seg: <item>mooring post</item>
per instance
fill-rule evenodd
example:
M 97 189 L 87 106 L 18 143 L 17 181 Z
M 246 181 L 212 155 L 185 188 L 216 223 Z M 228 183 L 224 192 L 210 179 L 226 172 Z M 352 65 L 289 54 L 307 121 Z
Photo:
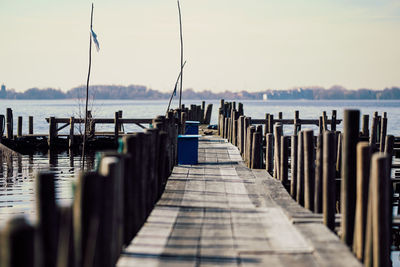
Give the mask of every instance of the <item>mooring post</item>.
M 332 114 L 331 127 L 331 131 L 334 131 L 332 132 L 336 131 L 336 126 L 337 116 L 337 112 L 336 110 L 332 110 Z
M 22 116 L 18 116 L 17 129 L 17 137 L 22 137 L 22 126 L 23 126 L 22 124 L 23 120 Z
M 370 183 L 368 200 L 369 199 L 367 219 L 367 232 L 365 248 L 365 260 L 364 264 L 367 266 L 381 267 L 379 266 L 387 267 L 392 266 L 390 255 L 391 251 L 392 217 L 392 194 L 390 177 L 389 156 L 383 153 L 376 153 L 372 156 L 371 163 Z
M 386 137 L 387 131 L 387 121 L 386 112 L 384 112 L 384 116 L 381 118 L 380 137 L 380 152 L 384 152 L 385 146 Z
M 317 144 L 316 157 L 315 164 L 316 162 L 315 171 L 315 187 L 314 206 L 314 211 L 317 213 L 322 213 L 323 209 L 322 205 L 323 183 L 323 134 L 321 134 L 317 136 Z
M 25 266 L 37 266 L 39 257 L 35 251 L 39 249 L 36 245 L 35 234 L 35 229 L 23 216 L 18 216 L 10 219 L 5 226 L 1 233 L 2 242 L 0 250 L 1 252 L 0 262 L 0 266 L 4 267 Z
M 269 133 L 273 133 L 274 131 L 274 118 L 273 114 L 270 114 L 268 120 L 268 125 Z
M 106 156 L 101 159 L 100 166 L 98 171 L 100 175 L 107 177 L 107 180 L 113 180 L 109 188 L 110 194 L 114 200 L 111 201 L 113 205 L 111 208 L 112 228 L 111 235 L 112 237 L 110 246 L 112 262 L 115 264 L 120 254 L 122 248 L 123 242 L 123 211 L 124 207 L 123 203 L 122 174 L 123 171 L 121 161 L 116 157 L 110 156 Z
M 262 159 L 261 155 L 262 151 L 262 135 L 259 131 L 255 131 L 253 135 L 252 150 L 252 155 L 251 168 L 254 169 L 261 169 L 262 167 Z
M 314 160 L 314 137 L 313 130 L 309 129 L 304 131 L 304 137 L 303 135 L 304 141 L 304 207 L 314 212 L 314 200 L 315 180 L 315 176 L 314 167 L 315 169 Z
M 13 112 L 11 108 L 7 108 L 6 111 L 6 126 L 7 130 L 6 135 L 7 139 L 13 139 Z
M 385 143 L 385 147 L 384 152 L 390 156 L 390 158 L 392 158 L 394 149 L 394 136 L 392 135 L 387 135 L 386 138 Z M 391 159 L 390 162 L 391 163 L 392 163 Z
M 291 138 L 291 176 L 290 193 L 293 199 L 294 197 L 295 201 L 297 197 L 296 191 L 297 192 L 297 154 L 298 144 L 298 136 L 296 132 L 296 135 L 292 135 Z
M 280 179 L 280 156 L 281 150 L 280 151 L 281 138 L 282 134 L 283 136 L 282 124 L 280 123 L 275 123 L 274 128 L 274 173 L 273 177 L 277 179 Z
M 132 224 L 130 232 L 132 236 L 131 238 L 138 232 L 144 221 L 146 216 L 145 211 L 144 187 L 143 170 L 142 166 L 143 164 L 143 159 L 142 157 L 144 148 L 143 143 L 144 133 L 138 132 L 124 137 L 124 148 L 123 152 L 132 156 L 131 161 L 132 187 L 130 191 L 132 192 L 129 198 L 132 203 L 130 207 L 132 208 L 130 213 L 132 217 Z M 164 163 L 165 168 L 165 172 L 168 173 L 168 161 L 170 154 L 165 154 L 166 158 Z
M 367 114 L 363 114 L 362 117 L 362 130 L 361 132 L 363 137 L 369 137 L 369 115 Z
M 252 156 L 252 146 L 254 135 L 255 130 L 256 132 L 256 127 L 252 125 L 247 129 L 247 136 L 246 134 L 247 139 L 246 146 L 247 146 L 246 153 L 246 159 L 247 165 L 250 169 L 251 168 Z
M 299 111 L 297 110 L 295 110 L 294 115 L 294 130 L 293 134 L 297 136 L 299 129 L 300 131 L 299 115 Z
M 356 163 L 357 161 L 356 146 L 358 142 L 360 113 L 359 110 L 344 110 L 343 131 L 342 157 L 341 188 L 341 212 L 342 216 L 341 227 L 342 233 L 341 240 L 349 246 L 351 246 L 353 242 L 356 199 L 356 178 L 357 174 Z
M 244 140 L 243 141 L 244 135 L 244 121 L 245 117 L 242 115 L 241 115 L 238 120 L 238 136 L 237 138 L 238 148 L 241 154 L 243 152 L 243 148 Z
M 72 148 L 74 145 L 74 117 L 70 117 L 70 125 L 69 140 L 69 148 Z
M 354 229 L 353 252 L 360 261 L 363 261 L 364 257 L 364 253 L 365 233 L 367 214 L 368 204 L 368 200 L 370 177 L 371 155 L 371 148 L 368 142 L 359 142 L 357 145 L 357 185 L 356 206 L 355 227 Z
M 34 132 L 33 129 L 33 116 L 29 116 L 28 119 L 28 132 L 31 136 Z
M 286 136 L 282 135 L 281 137 L 280 148 L 281 152 L 280 153 L 280 179 L 282 184 L 287 188 L 288 184 L 288 156 L 289 150 L 288 152 L 289 146 L 289 136 Z
M 271 174 L 273 174 L 273 163 L 274 165 L 273 158 L 274 153 L 273 150 L 273 142 L 274 144 L 273 138 L 273 134 L 271 133 L 267 133 L 266 136 L 266 145 L 265 149 L 266 149 L 265 153 L 266 157 L 266 171 Z
M 48 144 L 50 148 L 54 147 L 56 141 L 57 131 L 57 125 L 55 117 L 50 117 L 49 120 L 49 135 Z
M 300 205 L 304 205 L 304 136 L 304 131 L 300 131 L 298 135 L 298 148 L 297 153 L 298 151 L 297 160 L 297 195 L 296 199 L 297 201 Z
M 114 134 L 115 144 L 118 145 L 119 131 L 119 112 L 117 112 L 119 111 L 115 112 L 114 121 Z
M 319 130 L 319 134 L 323 134 L 324 131 L 323 126 L 323 118 L 324 117 L 320 116 L 318 122 Z
M 55 190 L 54 173 L 38 173 L 36 177 L 36 206 L 37 224 L 40 241 L 42 248 L 43 266 L 48 267 L 56 266 L 57 259 L 58 229 L 58 224 L 59 220 L 55 197 Z
M 336 198 L 336 185 L 335 158 L 334 156 L 336 148 L 335 145 L 335 133 L 326 131 L 324 134 L 323 141 L 323 198 L 323 222 L 331 231 L 335 231 L 335 220 Z
M 205 114 L 204 117 L 205 115 L 204 122 L 206 124 L 210 124 L 211 120 L 211 119 L 213 104 L 209 104 L 208 103 L 207 108 L 205 112 Z
M 372 148 L 372 150 L 374 153 L 377 149 L 376 147 L 377 139 L 377 133 L 378 121 L 379 119 L 377 115 L 377 112 L 375 112 L 373 118 L 372 117 L 372 122 L 371 129 L 370 138 L 369 142 Z

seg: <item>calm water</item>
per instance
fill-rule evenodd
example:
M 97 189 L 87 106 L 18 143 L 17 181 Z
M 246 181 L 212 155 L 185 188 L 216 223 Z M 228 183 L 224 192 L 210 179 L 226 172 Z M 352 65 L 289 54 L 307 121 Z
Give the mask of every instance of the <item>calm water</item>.
M 38 155 L 24 156 L 20 159 L 15 159 L 12 165 L 7 165 L 4 161 L 0 166 L 0 225 L 10 216 L 17 214 L 26 214 L 29 218 L 34 218 L 34 176 L 37 171 L 48 170 L 56 174 L 57 202 L 67 204 L 71 202 L 72 194 L 72 185 L 81 166 L 80 158 L 65 153 L 58 155 Z M 388 134 L 400 135 L 400 101 L 312 101 L 299 100 L 295 101 L 243 101 L 245 115 L 260 119 L 265 117 L 265 113 L 271 113 L 277 117 L 278 112 L 283 112 L 283 118 L 293 118 L 295 109 L 300 111 L 300 118 L 316 119 L 326 110 L 329 117 L 333 109 L 337 110 L 338 119 L 342 118 L 344 108 L 359 109 L 362 114 L 369 114 L 371 118 L 374 111 L 387 112 L 388 120 Z M 17 116 L 23 116 L 23 133 L 27 133 L 27 116 L 34 116 L 34 133 L 48 133 L 48 124 L 44 119 L 49 116 L 62 117 L 82 117 L 84 107 L 82 101 L 74 100 L 0 100 L 0 114 L 5 114 L 6 108 L 11 107 L 14 113 L 14 128 L 16 129 Z M 164 114 L 168 104 L 168 100 L 148 101 L 120 100 L 97 100 L 90 105 L 93 116 L 99 118 L 114 118 L 114 111 L 123 110 L 123 118 L 153 118 L 158 115 Z M 211 123 L 216 125 L 219 101 L 206 101 L 213 104 L 213 110 Z M 113 131 L 113 125 L 105 126 L 98 125 L 95 130 L 106 131 Z M 140 131 L 138 127 L 126 125 L 125 132 Z M 185 105 L 195 104 L 201 104 L 201 101 L 183 101 Z M 292 127 L 286 125 L 284 130 L 288 133 L 292 131 Z M 172 108 L 177 107 L 177 103 L 173 101 Z M 399 254 L 391 256 L 397 259 Z M 65 128 L 64 133 L 69 130 Z

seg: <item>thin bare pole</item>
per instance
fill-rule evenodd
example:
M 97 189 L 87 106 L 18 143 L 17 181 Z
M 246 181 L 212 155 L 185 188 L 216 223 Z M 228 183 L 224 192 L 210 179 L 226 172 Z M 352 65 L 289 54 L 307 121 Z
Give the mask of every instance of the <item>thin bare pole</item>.
M 180 53 L 181 61 L 180 86 L 179 106 L 180 110 L 182 107 L 181 99 L 182 97 L 183 76 L 183 37 L 182 28 L 181 13 L 180 4 L 179 0 L 177 0 L 178 9 L 179 13 L 180 33 L 180 39 L 181 49 Z
M 182 73 L 182 68 L 181 70 L 176 81 L 174 89 L 169 100 L 168 108 L 167 109 L 166 113 L 168 113 L 173 97 L 176 92 L 178 83 Z M 186 62 L 186 60 L 183 65 L 183 67 L 185 66 Z
M 94 6 L 92 2 L 91 14 L 90 29 L 90 35 L 89 54 L 89 63 L 87 80 L 86 89 L 86 95 L 85 112 L 84 125 L 85 123 L 83 139 L 82 156 L 82 168 L 84 171 L 85 165 L 84 167 L 85 161 L 85 146 L 86 142 L 87 126 L 88 105 L 89 89 L 89 81 L 90 79 L 91 65 L 92 37 L 93 14 L 93 12 Z

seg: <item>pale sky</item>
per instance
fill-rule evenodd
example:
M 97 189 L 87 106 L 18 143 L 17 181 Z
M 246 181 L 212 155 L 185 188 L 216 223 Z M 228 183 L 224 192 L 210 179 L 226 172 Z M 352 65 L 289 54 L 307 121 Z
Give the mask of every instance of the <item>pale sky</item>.
M 328 88 L 334 85 L 341 85 L 350 89 L 366 88 L 377 89 L 400 85 L 400 0 L 185 0 L 181 0 L 186 64 L 184 75 L 184 88 L 192 88 L 196 90 L 231 91 L 247 90 L 284 89 L 307 86 L 322 86 Z M 66 90 L 86 83 L 88 64 L 89 29 L 91 1 L 77 0 L 0 0 L 0 82 L 19 91 L 34 87 L 51 87 Z M 162 91 L 171 91 L 179 71 L 179 26 L 176 0 L 95 0 L 94 27 L 100 43 L 100 52 L 93 51 L 91 84 L 143 85 Z

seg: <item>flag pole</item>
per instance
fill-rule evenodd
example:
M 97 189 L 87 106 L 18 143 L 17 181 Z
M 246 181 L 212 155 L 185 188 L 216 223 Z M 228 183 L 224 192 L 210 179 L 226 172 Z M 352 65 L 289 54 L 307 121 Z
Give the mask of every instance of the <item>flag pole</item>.
M 182 105 L 181 101 L 182 97 L 182 93 L 183 77 L 183 43 L 182 26 L 181 13 L 180 4 L 179 0 L 177 0 L 178 9 L 179 15 L 180 33 L 180 39 L 181 49 L 180 53 L 181 63 L 180 83 L 180 88 L 179 105 L 179 109 L 182 109 Z
M 173 98 L 174 94 L 176 94 L 176 92 L 179 80 L 181 76 L 182 72 L 182 70 L 181 70 L 176 81 L 174 89 L 169 100 L 169 102 L 168 107 L 166 112 L 167 114 L 170 108 L 171 102 Z M 186 62 L 186 60 L 183 65 L 183 67 L 185 66 Z
M 85 167 L 85 155 L 87 129 L 88 104 L 89 90 L 89 81 L 90 79 L 91 65 L 92 37 L 93 14 L 93 12 L 94 6 L 92 2 L 91 14 L 90 27 L 90 35 L 89 54 L 89 63 L 87 80 L 86 89 L 86 96 L 85 109 L 84 128 L 83 142 L 82 151 L 82 168 L 84 171 Z

